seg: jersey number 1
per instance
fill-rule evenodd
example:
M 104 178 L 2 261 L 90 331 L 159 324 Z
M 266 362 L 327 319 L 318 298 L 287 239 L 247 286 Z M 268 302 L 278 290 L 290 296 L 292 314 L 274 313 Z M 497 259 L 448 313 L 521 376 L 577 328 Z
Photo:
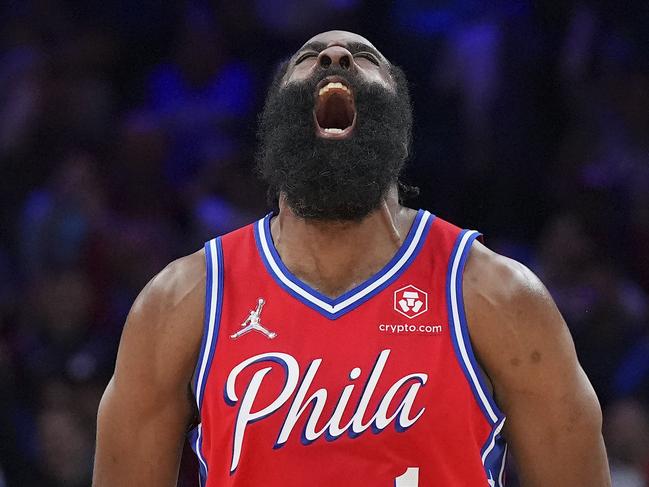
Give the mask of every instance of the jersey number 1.
M 406 471 L 400 476 L 395 478 L 394 487 L 418 487 L 419 483 L 419 467 L 408 467 Z

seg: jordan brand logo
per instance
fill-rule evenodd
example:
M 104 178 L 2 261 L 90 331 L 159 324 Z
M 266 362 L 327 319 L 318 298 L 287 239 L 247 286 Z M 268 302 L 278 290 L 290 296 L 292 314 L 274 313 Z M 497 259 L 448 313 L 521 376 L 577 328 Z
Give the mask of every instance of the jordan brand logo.
M 236 339 L 254 330 L 263 334 L 270 339 L 276 338 L 277 334 L 266 329 L 260 322 L 260 315 L 265 302 L 262 298 L 259 298 L 256 310 L 251 310 L 249 315 L 241 325 L 242 329 L 230 336 L 231 339 Z

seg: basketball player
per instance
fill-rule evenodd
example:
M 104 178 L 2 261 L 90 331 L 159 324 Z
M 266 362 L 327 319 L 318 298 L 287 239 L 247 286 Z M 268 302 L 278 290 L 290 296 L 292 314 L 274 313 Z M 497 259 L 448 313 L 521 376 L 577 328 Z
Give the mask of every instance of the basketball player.
M 332 31 L 312 37 L 279 71 L 268 95 L 260 125 L 259 171 L 279 198 L 279 213 L 206 243 L 204 249 L 169 265 L 145 287 L 129 314 L 119 349 L 115 372 L 100 404 L 94 486 L 174 486 L 186 432 L 198 457 L 203 486 L 398 486 L 502 486 L 508 447 L 516 460 L 524 487 L 597 487 L 610 485 L 598 400 L 578 362 L 568 329 L 546 289 L 527 268 L 484 247 L 475 231 L 462 230 L 423 210 L 417 211 L 401 206 L 399 175 L 410 150 L 411 112 L 405 77 L 364 38 L 348 32 Z

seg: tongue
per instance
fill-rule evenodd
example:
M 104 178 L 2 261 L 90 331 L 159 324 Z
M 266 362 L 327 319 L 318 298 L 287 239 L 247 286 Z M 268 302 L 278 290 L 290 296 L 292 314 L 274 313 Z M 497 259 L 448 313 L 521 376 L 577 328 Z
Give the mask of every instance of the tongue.
M 347 96 L 341 94 L 333 93 L 320 103 L 316 112 L 318 123 L 322 129 L 331 128 L 345 129 L 352 124 L 353 114 L 351 111 L 350 103 Z

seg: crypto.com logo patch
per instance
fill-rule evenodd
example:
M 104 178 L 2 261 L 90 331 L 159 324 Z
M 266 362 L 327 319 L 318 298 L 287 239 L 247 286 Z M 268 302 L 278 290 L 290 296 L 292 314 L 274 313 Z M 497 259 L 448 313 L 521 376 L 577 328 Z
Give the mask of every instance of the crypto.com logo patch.
M 412 285 L 409 285 L 394 292 L 394 310 L 409 318 L 413 318 L 422 314 L 428 310 L 428 294 Z

